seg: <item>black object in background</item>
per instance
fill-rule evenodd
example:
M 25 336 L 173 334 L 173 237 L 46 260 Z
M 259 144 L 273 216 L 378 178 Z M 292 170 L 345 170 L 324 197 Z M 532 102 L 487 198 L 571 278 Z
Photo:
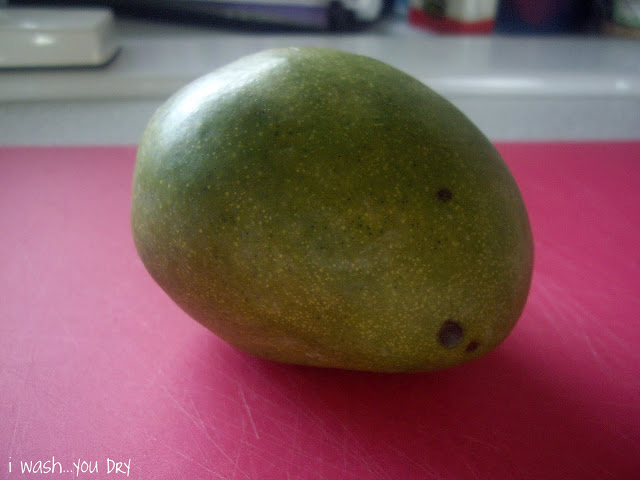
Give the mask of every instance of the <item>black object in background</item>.
M 140 18 L 153 21 L 186 23 L 255 31 L 308 30 L 309 26 L 286 23 L 251 20 L 242 20 L 234 19 L 221 15 L 218 7 L 206 1 L 189 0 L 18 0 L 9 0 L 9 6 L 45 6 L 68 7 L 109 7 L 119 16 Z M 328 17 L 327 29 L 336 31 L 360 30 L 368 25 L 355 20 L 350 12 L 344 8 L 339 0 L 330 1 L 327 9 Z M 394 0 L 383 0 L 382 18 L 392 13 Z M 315 30 L 322 27 L 315 24 Z

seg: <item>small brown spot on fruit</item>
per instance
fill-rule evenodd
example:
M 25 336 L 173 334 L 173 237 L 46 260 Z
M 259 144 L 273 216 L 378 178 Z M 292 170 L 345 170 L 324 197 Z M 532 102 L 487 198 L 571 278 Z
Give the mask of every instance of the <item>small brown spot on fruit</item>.
M 465 350 L 469 353 L 475 352 L 478 348 L 479 347 L 479 343 L 477 341 L 473 340 L 467 346 Z
M 441 188 L 436 192 L 436 196 L 440 201 L 444 203 L 448 202 L 452 199 L 453 195 L 450 189 L 446 188 Z
M 443 324 L 438 333 L 437 338 L 439 343 L 446 348 L 452 348 L 458 345 L 462 341 L 464 334 L 462 327 L 456 322 L 452 320 L 446 320 Z

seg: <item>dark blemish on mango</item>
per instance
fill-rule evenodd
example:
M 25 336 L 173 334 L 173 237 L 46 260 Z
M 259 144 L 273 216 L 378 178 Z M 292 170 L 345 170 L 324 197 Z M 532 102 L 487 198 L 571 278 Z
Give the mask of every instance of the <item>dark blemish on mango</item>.
M 465 350 L 466 352 L 471 353 L 477 350 L 479 346 L 479 344 L 477 341 L 473 340 L 467 346 Z
M 452 198 L 453 195 L 451 191 L 447 188 L 440 188 L 436 193 L 436 197 L 441 201 L 444 203 L 449 202 Z
M 446 320 L 443 324 L 438 333 L 437 338 L 439 343 L 446 348 L 452 348 L 458 345 L 462 341 L 464 334 L 462 327 L 456 322 L 452 320 Z

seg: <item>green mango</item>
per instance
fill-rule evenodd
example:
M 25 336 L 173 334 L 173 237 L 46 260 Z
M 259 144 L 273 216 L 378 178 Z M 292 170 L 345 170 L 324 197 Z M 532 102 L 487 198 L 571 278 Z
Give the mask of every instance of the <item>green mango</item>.
M 446 100 L 414 78 L 382 62 L 363 56 L 324 48 L 289 48 L 264 51 L 238 60 L 185 86 L 160 107 L 148 124 L 139 145 L 133 181 L 132 228 L 136 248 L 150 275 L 185 312 L 233 346 L 261 357 L 287 363 L 371 371 L 426 371 L 457 365 L 491 351 L 507 337 L 523 311 L 530 285 L 533 265 L 533 242 L 528 216 L 516 182 L 496 149 L 470 120 Z

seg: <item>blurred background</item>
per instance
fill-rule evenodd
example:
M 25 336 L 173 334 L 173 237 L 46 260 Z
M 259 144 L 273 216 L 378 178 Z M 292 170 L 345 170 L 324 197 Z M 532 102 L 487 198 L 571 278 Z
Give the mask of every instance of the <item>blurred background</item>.
M 286 27 L 321 28 L 346 31 L 366 27 L 388 17 L 404 18 L 409 23 L 429 30 L 442 32 L 555 33 L 581 33 L 598 31 L 612 21 L 621 26 L 634 26 L 633 11 L 639 8 L 634 0 L 338 0 L 70 0 L 12 0 L 4 3 L 13 6 L 57 6 L 61 7 L 84 6 L 110 7 L 117 15 L 149 20 L 205 24 L 235 28 L 274 29 Z
M 184 84 L 236 58 L 267 48 L 296 45 L 316 45 L 337 48 L 378 58 L 416 76 L 462 109 L 491 138 L 497 140 L 638 138 L 640 130 L 640 0 L 154 0 L 52 1 L 36 0 L 0 1 L 0 143 L 7 144 L 114 144 L 135 144 L 152 111 L 166 98 Z

